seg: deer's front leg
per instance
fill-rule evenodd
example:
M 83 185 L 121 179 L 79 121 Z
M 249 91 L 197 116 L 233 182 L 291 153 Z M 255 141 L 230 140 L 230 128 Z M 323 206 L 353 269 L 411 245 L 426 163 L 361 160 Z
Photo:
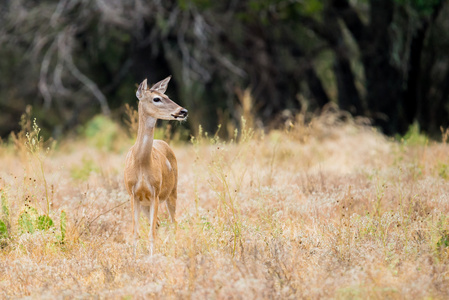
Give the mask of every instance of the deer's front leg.
M 159 202 L 159 198 L 156 196 L 151 202 L 149 209 L 146 210 L 147 216 L 149 220 L 150 226 L 149 234 L 150 248 L 150 252 L 151 256 L 153 255 L 155 236 L 156 238 L 156 233 L 157 217 Z
M 132 195 L 131 198 L 133 213 L 133 253 L 134 257 L 136 256 L 137 240 L 139 236 L 139 223 L 140 211 L 141 207 L 139 199 Z

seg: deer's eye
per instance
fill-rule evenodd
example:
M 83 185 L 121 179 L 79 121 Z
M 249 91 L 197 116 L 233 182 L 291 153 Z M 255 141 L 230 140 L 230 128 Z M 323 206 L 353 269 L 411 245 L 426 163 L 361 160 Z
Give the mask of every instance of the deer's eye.
M 159 97 L 155 97 L 154 99 L 153 97 L 153 102 L 157 103 L 161 102 L 161 98 Z

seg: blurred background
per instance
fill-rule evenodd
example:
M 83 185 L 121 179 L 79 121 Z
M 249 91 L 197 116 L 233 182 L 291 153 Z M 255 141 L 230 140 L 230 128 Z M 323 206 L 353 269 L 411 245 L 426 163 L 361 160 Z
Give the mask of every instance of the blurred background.
M 223 135 L 228 135 L 239 126 L 241 117 L 248 113 L 254 117 L 252 126 L 265 129 L 282 127 L 300 112 L 318 113 L 330 106 L 349 112 L 353 116 L 367 117 L 375 126 L 388 135 L 403 134 L 413 124 L 418 124 L 422 130 L 430 134 L 440 134 L 440 126 L 448 127 L 449 118 L 449 3 L 443 0 L 232 0 L 223 1 L 201 0 L 63 0 L 57 1 L 3 0 L 0 9 L 0 136 L 4 138 L 19 128 L 19 121 L 28 104 L 32 106 L 34 115 L 48 134 L 57 137 L 72 132 L 100 113 L 124 122 L 125 103 L 137 108 L 135 92 L 139 83 L 145 78 L 154 83 L 173 74 L 167 94 L 175 101 L 189 110 L 190 116 L 187 125 L 194 134 L 200 124 L 208 131 L 215 131 L 218 124 L 224 125 Z

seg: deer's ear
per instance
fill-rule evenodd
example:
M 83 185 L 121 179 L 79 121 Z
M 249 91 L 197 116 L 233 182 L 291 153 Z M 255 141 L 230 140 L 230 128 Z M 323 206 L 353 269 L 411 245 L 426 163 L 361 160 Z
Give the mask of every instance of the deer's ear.
M 171 76 L 171 75 L 164 79 L 165 80 L 160 81 L 152 86 L 150 90 L 159 92 L 160 93 L 164 94 L 167 88 L 169 80 L 170 82 Z
M 136 91 L 136 96 L 140 101 L 142 97 L 143 99 L 144 93 L 147 89 L 147 79 L 145 79 L 139 86 L 137 92 Z

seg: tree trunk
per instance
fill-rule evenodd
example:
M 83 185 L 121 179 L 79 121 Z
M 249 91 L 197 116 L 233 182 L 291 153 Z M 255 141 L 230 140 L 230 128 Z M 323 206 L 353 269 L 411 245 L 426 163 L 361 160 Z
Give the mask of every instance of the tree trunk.
M 310 67 L 306 72 L 306 80 L 308 84 L 308 86 L 318 107 L 321 109 L 327 104 L 331 101 L 330 100 L 324 89 L 321 81 L 312 67 Z
M 350 63 L 350 51 L 346 45 L 341 27 L 338 21 L 338 9 L 329 5 L 324 12 L 324 16 L 327 21 L 326 24 L 320 24 L 311 18 L 303 17 L 302 22 L 308 27 L 325 40 L 333 49 L 335 56 L 334 69 L 337 82 L 338 98 L 338 103 L 340 108 L 350 112 L 355 115 L 363 114 L 363 106 L 361 98 L 355 85 L 355 78 Z
M 420 80 L 421 74 L 421 56 L 424 43 L 424 40 L 428 26 L 428 22 L 420 28 L 411 42 L 410 51 L 409 66 L 407 82 L 407 86 L 402 103 L 404 120 L 407 124 L 411 124 L 419 117 L 417 112 L 421 111 L 421 104 L 422 99 L 421 92 L 421 84 Z
M 384 52 L 376 55 L 364 57 L 363 62 L 365 70 L 368 108 L 371 113 L 375 125 L 380 126 L 384 133 L 390 135 L 399 131 L 404 132 L 405 128 L 400 127 L 399 112 L 400 104 L 403 98 L 402 85 L 402 78 L 399 71 L 389 64 L 389 59 L 388 52 Z
M 390 56 L 391 42 L 389 37 L 388 30 L 393 19 L 394 7 L 394 2 L 390 0 L 370 0 L 370 20 L 368 26 L 363 23 L 357 13 L 347 0 L 332 0 L 332 5 L 338 15 L 343 21 L 355 40 L 361 52 L 366 81 L 365 85 L 367 92 L 367 106 L 372 115 L 375 125 L 380 126 L 386 134 L 393 134 L 400 130 L 404 130 L 399 125 L 400 104 L 403 98 L 402 85 L 402 77 L 400 71 L 390 64 Z
M 424 17 L 421 26 L 415 34 L 410 45 L 410 53 L 407 83 L 402 104 L 404 119 L 407 125 L 412 124 L 416 119 L 421 125 L 421 127 L 428 131 L 430 130 L 439 129 L 434 123 L 445 119 L 443 115 L 444 113 L 444 103 L 445 99 L 440 97 L 436 99 L 429 94 L 432 86 L 435 84 L 433 80 L 427 76 L 423 77 L 422 59 L 422 55 L 424 51 L 425 42 L 432 25 L 442 10 L 443 0 L 435 6 L 430 18 Z M 424 70 L 424 73 L 430 75 L 432 67 L 436 62 L 434 57 Z M 446 87 L 444 86 L 440 90 L 444 91 Z
M 354 115 L 359 115 L 363 113 L 363 109 L 360 97 L 357 90 L 355 86 L 355 79 L 352 71 L 350 66 L 350 62 L 347 58 L 343 56 L 338 56 L 334 65 L 335 74 L 337 82 L 338 94 L 338 101 L 339 107 L 343 110 L 347 111 Z

